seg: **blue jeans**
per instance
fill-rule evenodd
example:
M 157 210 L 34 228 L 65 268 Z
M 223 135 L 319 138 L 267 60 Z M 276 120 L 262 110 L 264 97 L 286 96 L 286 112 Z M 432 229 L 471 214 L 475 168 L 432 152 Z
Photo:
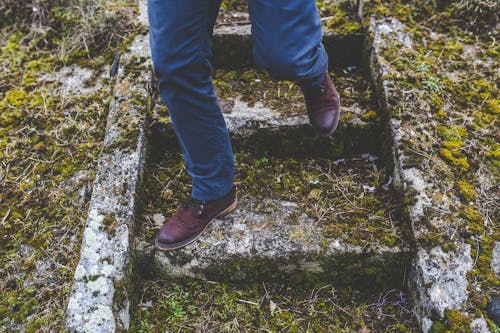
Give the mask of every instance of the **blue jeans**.
M 192 178 L 192 197 L 199 200 L 217 200 L 229 192 L 233 184 L 235 170 L 232 150 L 228 132 L 213 89 L 211 74 L 211 39 L 214 25 L 220 6 L 220 0 L 148 0 L 148 11 L 150 26 L 150 38 L 153 64 L 155 71 L 159 78 L 159 92 L 169 111 L 172 123 L 183 152 L 187 172 Z M 328 58 L 322 43 L 321 23 L 315 0 L 249 0 L 249 10 L 254 41 L 254 58 L 257 65 L 267 70 L 272 78 L 297 81 L 304 85 L 319 85 L 324 74 L 327 70 Z

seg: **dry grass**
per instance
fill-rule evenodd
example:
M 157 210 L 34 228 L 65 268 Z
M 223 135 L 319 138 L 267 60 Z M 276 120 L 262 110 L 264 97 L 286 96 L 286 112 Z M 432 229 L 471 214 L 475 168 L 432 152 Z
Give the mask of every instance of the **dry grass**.
M 116 47 L 134 27 L 131 18 L 135 14 L 135 2 L 127 1 L 101 0 L 97 1 L 85 0 L 44 0 L 20 1 L 4 0 L 0 6 L 0 29 L 11 32 L 20 30 L 32 40 L 36 40 L 36 49 L 57 50 L 61 59 L 70 54 L 77 52 L 77 55 L 91 57 L 97 55 L 111 47 Z
M 64 310 L 79 252 L 81 230 L 85 222 L 90 183 L 94 177 L 97 158 L 101 150 L 108 104 L 112 93 L 112 82 L 105 74 L 110 60 L 101 54 L 112 54 L 134 26 L 132 20 L 136 7 L 120 1 L 54 1 L 16 2 L 8 0 L 1 2 L 0 53 L 0 317 L 0 332 L 24 331 L 29 332 L 59 332 L 63 330 Z M 76 64 L 94 66 L 96 70 L 78 70 Z M 63 68 L 68 72 L 66 76 L 60 72 Z
M 261 284 L 238 286 L 219 283 L 187 280 L 183 282 L 159 280 L 147 282 L 143 287 L 139 307 L 132 324 L 131 332 L 140 333 L 165 331 L 178 332 L 347 332 L 418 332 L 411 315 L 405 294 L 399 290 L 389 290 L 376 295 L 363 295 L 361 301 L 359 292 L 348 290 L 338 290 L 328 284 L 311 290 L 307 290 L 284 284 Z

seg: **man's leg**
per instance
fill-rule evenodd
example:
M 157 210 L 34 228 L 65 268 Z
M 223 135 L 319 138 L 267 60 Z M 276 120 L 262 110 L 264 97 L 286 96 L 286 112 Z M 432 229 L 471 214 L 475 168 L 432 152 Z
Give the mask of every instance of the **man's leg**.
M 309 82 L 319 84 L 323 75 L 327 72 L 328 64 L 328 58 L 322 43 L 322 34 L 320 18 L 315 0 L 249 0 L 249 9 L 252 25 L 252 33 L 254 37 L 254 54 L 257 65 L 267 70 L 273 78 L 281 80 L 288 80 Z
M 192 195 L 160 229 L 156 236 L 155 245 L 162 250 L 171 250 L 185 246 L 198 238 L 212 220 L 233 210 L 237 204 L 236 192 L 233 186 L 234 172 L 234 162 L 228 132 L 214 92 L 211 77 L 212 68 L 209 60 L 211 51 L 211 35 L 220 4 L 220 0 L 148 0 L 152 57 L 155 70 L 159 77 L 159 90 L 162 98 L 168 107 L 174 129 L 179 140 L 184 156 L 187 171 L 193 178 Z
M 159 92 L 169 110 L 174 129 L 179 140 L 184 156 L 187 171 L 193 180 L 192 198 L 204 201 L 216 200 L 227 194 L 233 186 L 234 172 L 234 164 L 232 151 L 227 129 L 212 86 L 211 73 L 212 67 L 209 59 L 211 54 L 211 38 L 213 27 L 220 5 L 220 0 L 148 0 L 148 10 L 150 25 L 150 35 L 152 55 L 155 71 L 159 77 Z
M 327 72 L 328 68 L 328 57 L 322 42 L 322 33 L 320 17 L 315 0 L 249 0 L 249 9 L 252 25 L 252 32 L 254 39 L 254 57 L 257 65 L 267 70 L 274 79 L 297 81 L 304 92 L 308 112 L 312 125 L 322 134 L 329 135 L 334 132 L 338 124 L 340 105 L 340 100 Z

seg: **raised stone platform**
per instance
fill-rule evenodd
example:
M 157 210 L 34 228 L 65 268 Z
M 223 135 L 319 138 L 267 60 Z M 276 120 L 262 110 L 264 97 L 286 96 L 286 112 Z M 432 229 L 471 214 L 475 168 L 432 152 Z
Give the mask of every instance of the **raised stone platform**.
M 353 67 L 350 71 L 337 70 L 330 73 L 342 97 L 341 118 L 336 133 L 331 137 L 320 137 L 310 125 L 301 90 L 295 83 L 271 80 L 264 72 L 251 69 L 229 70 L 215 70 L 214 81 L 221 108 L 236 149 L 244 146 L 246 150 L 259 151 L 264 150 L 272 152 L 276 155 L 312 155 L 324 158 L 336 158 L 343 156 L 368 152 L 379 153 L 381 149 L 381 128 L 380 119 L 373 102 L 370 84 L 365 78 L 362 69 Z M 160 146 L 173 138 L 168 116 L 165 108 L 159 108 L 155 116 L 157 120 L 153 126 L 159 135 L 153 139 L 154 143 Z M 162 101 L 157 100 L 158 105 L 162 105 Z
M 137 253 L 147 272 L 163 277 L 180 277 L 185 276 L 218 281 L 293 281 L 304 283 L 327 281 L 340 285 L 347 284 L 361 288 L 402 287 L 403 277 L 410 255 L 410 246 L 406 239 L 404 227 L 399 220 L 397 202 L 385 179 L 386 171 L 375 156 L 369 154 L 335 161 L 304 156 L 300 159 L 289 157 L 280 158 L 268 153 L 258 155 L 236 150 L 237 185 L 240 204 L 236 211 L 224 218 L 217 220 L 199 240 L 183 249 L 165 252 L 157 251 L 152 244 L 157 229 L 175 210 L 188 193 L 188 180 L 183 170 L 182 156 L 174 151 L 168 150 L 154 157 L 145 185 L 148 193 L 142 217 L 138 221 Z
M 491 222 L 489 216 L 482 216 L 475 207 L 487 206 L 494 192 L 485 179 L 493 176 L 477 171 L 476 177 L 481 178 L 482 190 L 488 194 L 481 200 L 471 201 L 457 185 L 460 173 L 469 168 L 467 160 L 461 165 L 438 149 L 439 145 L 447 145 L 439 137 L 436 141 L 432 133 L 452 126 L 452 117 L 446 116 L 436 123 L 437 116 L 423 112 L 429 95 L 427 91 L 414 85 L 408 86 L 407 79 L 414 71 L 413 67 L 405 68 L 395 63 L 401 58 L 411 62 L 424 52 L 428 54 L 433 53 L 419 40 L 412 40 L 412 34 L 405 24 L 394 18 L 380 19 L 372 19 L 367 30 L 366 48 L 369 52 L 369 63 L 371 74 L 383 112 L 387 118 L 394 163 L 394 186 L 403 198 L 417 251 L 412 261 L 409 283 L 410 296 L 414 304 L 414 311 L 424 333 L 444 330 L 445 325 L 468 332 L 486 333 L 490 331 L 484 317 L 486 300 L 497 294 L 498 275 L 488 283 L 480 274 L 495 274 L 495 254 L 489 248 L 495 248 L 495 222 Z M 479 272 L 478 263 L 482 261 L 492 263 Z M 476 110 L 466 110 L 463 119 L 469 119 Z M 468 79 L 468 73 L 447 73 L 450 77 L 464 75 Z M 470 146 L 482 144 L 471 140 Z M 460 318 L 461 324 L 456 324 L 456 318 Z M 474 59 L 468 58 L 467 62 L 474 63 Z M 485 304 L 478 306 L 478 299 Z
M 131 295 L 135 286 L 132 280 L 135 263 L 131 256 L 131 249 L 137 204 L 137 193 L 146 158 L 147 141 L 146 130 L 146 111 L 144 107 L 149 101 L 146 85 L 151 79 L 146 67 L 140 67 L 136 73 L 129 69 L 142 64 L 136 62 L 129 52 L 121 60 L 127 64 L 126 69 L 119 71 L 107 120 L 104 149 L 100 157 L 97 175 L 93 185 L 92 196 L 82 241 L 78 265 L 75 270 L 73 284 L 66 312 L 66 329 L 70 332 L 120 332 L 128 330 L 130 322 L 130 307 L 132 302 Z

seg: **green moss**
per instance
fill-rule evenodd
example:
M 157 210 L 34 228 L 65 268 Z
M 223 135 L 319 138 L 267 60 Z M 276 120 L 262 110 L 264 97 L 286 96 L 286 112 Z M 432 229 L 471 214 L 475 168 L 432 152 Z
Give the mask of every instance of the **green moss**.
M 377 112 L 371 110 L 361 115 L 361 119 L 365 121 L 371 121 L 379 119 Z
M 327 29 L 330 31 L 341 34 L 346 34 L 350 33 L 361 32 L 363 26 L 358 21 L 355 15 L 353 10 L 347 7 L 348 3 L 346 2 L 334 8 L 330 6 L 327 10 L 325 7 L 320 7 L 320 12 L 324 13 L 328 19 L 325 20 Z
M 114 237 L 114 236 L 116 232 L 117 222 L 114 217 L 107 215 L 105 215 L 102 222 L 101 226 L 98 228 L 103 231 L 104 231 L 108 234 L 108 238 Z
M 475 190 L 475 187 L 466 180 L 461 180 L 457 182 L 461 194 L 464 199 L 464 200 L 469 201 L 467 202 L 473 201 L 477 198 L 477 194 Z
M 5 97 L 2 102 L 6 107 L 18 107 L 23 105 L 26 104 L 27 100 L 27 95 L 26 91 L 17 89 L 12 90 L 8 91 Z
M 459 167 L 463 170 L 468 170 L 470 166 L 467 160 L 467 158 L 462 155 L 459 151 L 443 148 L 439 150 L 439 152 L 444 159 L 450 162 L 455 166 Z
M 247 2 L 243 0 L 223 0 L 221 4 L 222 11 L 223 10 L 228 12 L 233 11 L 245 11 L 248 9 Z
M 445 333 L 447 332 L 446 328 L 442 323 L 438 321 L 434 321 L 429 331 L 431 333 Z
M 209 327 L 212 331 L 245 332 L 255 332 L 261 330 L 273 332 L 324 332 L 326 328 L 342 332 L 347 330 L 358 331 L 364 328 L 375 331 L 382 330 L 412 332 L 418 332 L 418 326 L 411 318 L 410 313 L 402 309 L 406 304 L 405 299 L 401 301 L 397 292 L 387 292 L 384 303 L 377 304 L 378 295 L 371 295 L 364 299 L 360 298 L 357 293 L 350 289 L 339 290 L 327 285 L 311 290 L 280 284 L 253 284 L 235 285 L 220 283 L 209 283 L 187 279 L 181 282 L 168 280 L 161 282 L 148 281 L 143 287 L 143 299 L 152 302 L 152 306 L 140 309 L 132 319 L 131 332 L 163 330 L 173 326 L 181 326 L 188 330 L 197 331 Z M 395 305 L 399 301 L 402 306 Z
M 461 332 L 465 333 L 467 332 L 471 332 L 470 325 L 471 319 L 467 317 L 459 311 L 455 310 L 446 310 L 445 313 L 445 317 L 447 324 L 447 332 Z

